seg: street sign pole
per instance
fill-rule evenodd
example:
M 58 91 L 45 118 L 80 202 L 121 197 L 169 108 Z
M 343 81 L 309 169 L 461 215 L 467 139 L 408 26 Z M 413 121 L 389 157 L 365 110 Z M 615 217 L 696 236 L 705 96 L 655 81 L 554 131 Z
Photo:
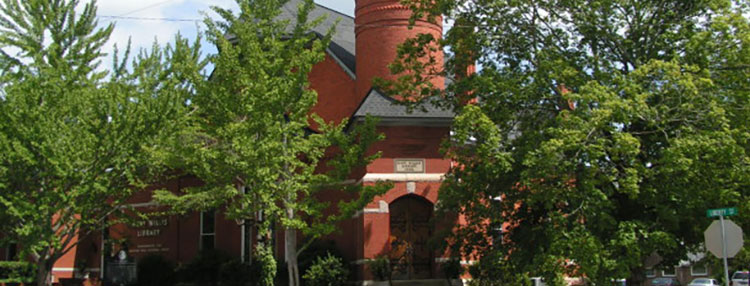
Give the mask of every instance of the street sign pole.
M 706 249 L 718 257 L 723 258 L 725 285 L 730 286 L 729 277 L 728 264 L 727 260 L 730 256 L 733 257 L 741 250 L 743 242 L 742 233 L 742 229 L 729 219 L 725 220 L 725 217 L 733 216 L 738 214 L 737 208 L 733 207 L 712 209 L 707 210 L 706 214 L 708 218 L 719 217 L 719 220 L 714 220 L 704 233 L 705 242 Z
M 719 216 L 721 223 L 721 230 L 722 244 L 723 256 L 723 260 L 725 279 L 725 286 L 729 286 L 728 264 L 727 259 L 727 245 L 725 229 L 724 218 L 723 214 L 720 214 Z

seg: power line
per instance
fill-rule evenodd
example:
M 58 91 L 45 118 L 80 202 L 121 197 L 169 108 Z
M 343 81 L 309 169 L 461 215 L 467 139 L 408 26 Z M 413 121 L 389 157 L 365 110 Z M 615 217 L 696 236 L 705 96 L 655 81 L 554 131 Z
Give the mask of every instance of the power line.
M 173 18 L 151 17 L 124 16 L 105 15 L 99 15 L 98 18 L 115 19 L 129 20 L 138 21 L 160 21 L 183 22 L 200 22 L 204 19 L 192 18 Z M 499 26 L 487 25 L 453 25 L 447 27 L 448 29 L 453 28 L 490 28 L 497 27 Z M 365 24 L 363 25 L 359 25 L 359 27 L 400 27 L 404 25 L 388 24 Z
M 142 11 L 158 6 L 174 1 L 175 0 L 168 0 L 164 1 L 150 5 L 137 9 L 136 9 L 117 16 L 125 16 L 138 12 Z
M 204 19 L 194 18 L 180 18 L 158 17 L 149 17 L 127 16 L 103 15 L 98 15 L 97 18 L 114 19 L 128 20 L 137 21 L 159 21 L 182 22 L 202 22 Z M 496 28 L 500 26 L 492 25 L 444 25 L 443 29 L 460 28 Z M 399 27 L 404 26 L 397 24 L 362 24 L 357 27 Z
M 98 16 L 98 18 L 113 19 L 129 20 L 138 21 L 158 21 L 181 22 L 199 22 L 203 19 L 191 18 L 172 18 L 150 17 L 146 17 L 124 16 L 102 15 Z

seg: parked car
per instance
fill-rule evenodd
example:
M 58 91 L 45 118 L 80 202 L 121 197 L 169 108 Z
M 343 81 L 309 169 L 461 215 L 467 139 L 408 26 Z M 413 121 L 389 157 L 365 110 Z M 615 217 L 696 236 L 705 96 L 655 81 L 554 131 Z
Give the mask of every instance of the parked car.
M 651 285 L 656 286 L 680 286 L 681 284 L 678 279 L 673 278 L 659 277 L 661 278 L 656 278 L 651 281 Z
M 750 277 L 750 271 L 735 271 L 731 278 L 731 286 L 746 286 L 750 285 L 748 281 L 749 281 Z
M 686 286 L 716 286 L 720 285 L 718 281 L 719 280 L 707 278 L 696 278 Z

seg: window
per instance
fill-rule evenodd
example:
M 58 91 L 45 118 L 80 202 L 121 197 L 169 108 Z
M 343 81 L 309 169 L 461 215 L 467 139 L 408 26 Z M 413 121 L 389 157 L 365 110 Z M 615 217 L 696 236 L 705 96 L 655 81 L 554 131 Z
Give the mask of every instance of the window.
M 493 246 L 498 246 L 502 244 L 503 234 L 503 224 L 500 222 L 494 222 L 490 224 L 490 226 L 492 237 Z
M 646 268 L 645 273 L 646 277 L 655 277 L 656 275 L 656 273 L 654 269 L 652 268 Z
M 666 267 L 662 272 L 662 276 L 667 277 L 675 277 L 676 275 L 676 267 Z
M 5 253 L 6 255 L 5 260 L 12 261 L 16 260 L 17 252 L 17 245 L 14 243 L 11 244 L 10 243 L 6 249 L 5 248 Z
M 691 275 L 694 276 L 701 276 L 708 275 L 708 269 L 706 263 L 700 262 L 701 263 L 696 263 L 691 266 Z
M 215 245 L 215 211 L 211 210 L 212 211 L 206 211 L 201 213 L 200 222 L 200 249 L 205 250 L 213 249 Z

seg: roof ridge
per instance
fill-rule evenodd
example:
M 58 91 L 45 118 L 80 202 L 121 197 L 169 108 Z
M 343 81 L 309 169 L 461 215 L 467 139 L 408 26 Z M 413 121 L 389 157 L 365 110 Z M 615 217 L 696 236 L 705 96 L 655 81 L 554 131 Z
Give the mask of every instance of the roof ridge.
M 340 16 L 342 16 L 353 20 L 355 18 L 352 16 L 350 16 L 342 12 L 338 11 L 326 6 L 322 5 L 318 3 L 313 3 L 320 8 L 325 9 L 332 12 L 337 14 Z
M 389 101 L 397 105 L 401 105 L 404 106 L 406 105 L 402 105 L 408 101 L 406 100 L 401 100 L 394 97 L 376 87 L 372 87 L 370 92 L 374 91 L 377 94 Z M 419 105 L 423 105 L 428 104 L 432 105 L 431 103 L 427 102 L 421 102 L 417 104 Z
M 354 112 L 351 117 L 361 117 L 367 114 L 383 118 L 418 118 L 445 119 L 455 117 L 455 113 L 451 110 L 444 109 L 429 102 L 423 102 L 419 103 L 421 108 L 410 108 L 403 104 L 397 99 L 384 93 L 378 89 L 373 87 L 368 92 Z

